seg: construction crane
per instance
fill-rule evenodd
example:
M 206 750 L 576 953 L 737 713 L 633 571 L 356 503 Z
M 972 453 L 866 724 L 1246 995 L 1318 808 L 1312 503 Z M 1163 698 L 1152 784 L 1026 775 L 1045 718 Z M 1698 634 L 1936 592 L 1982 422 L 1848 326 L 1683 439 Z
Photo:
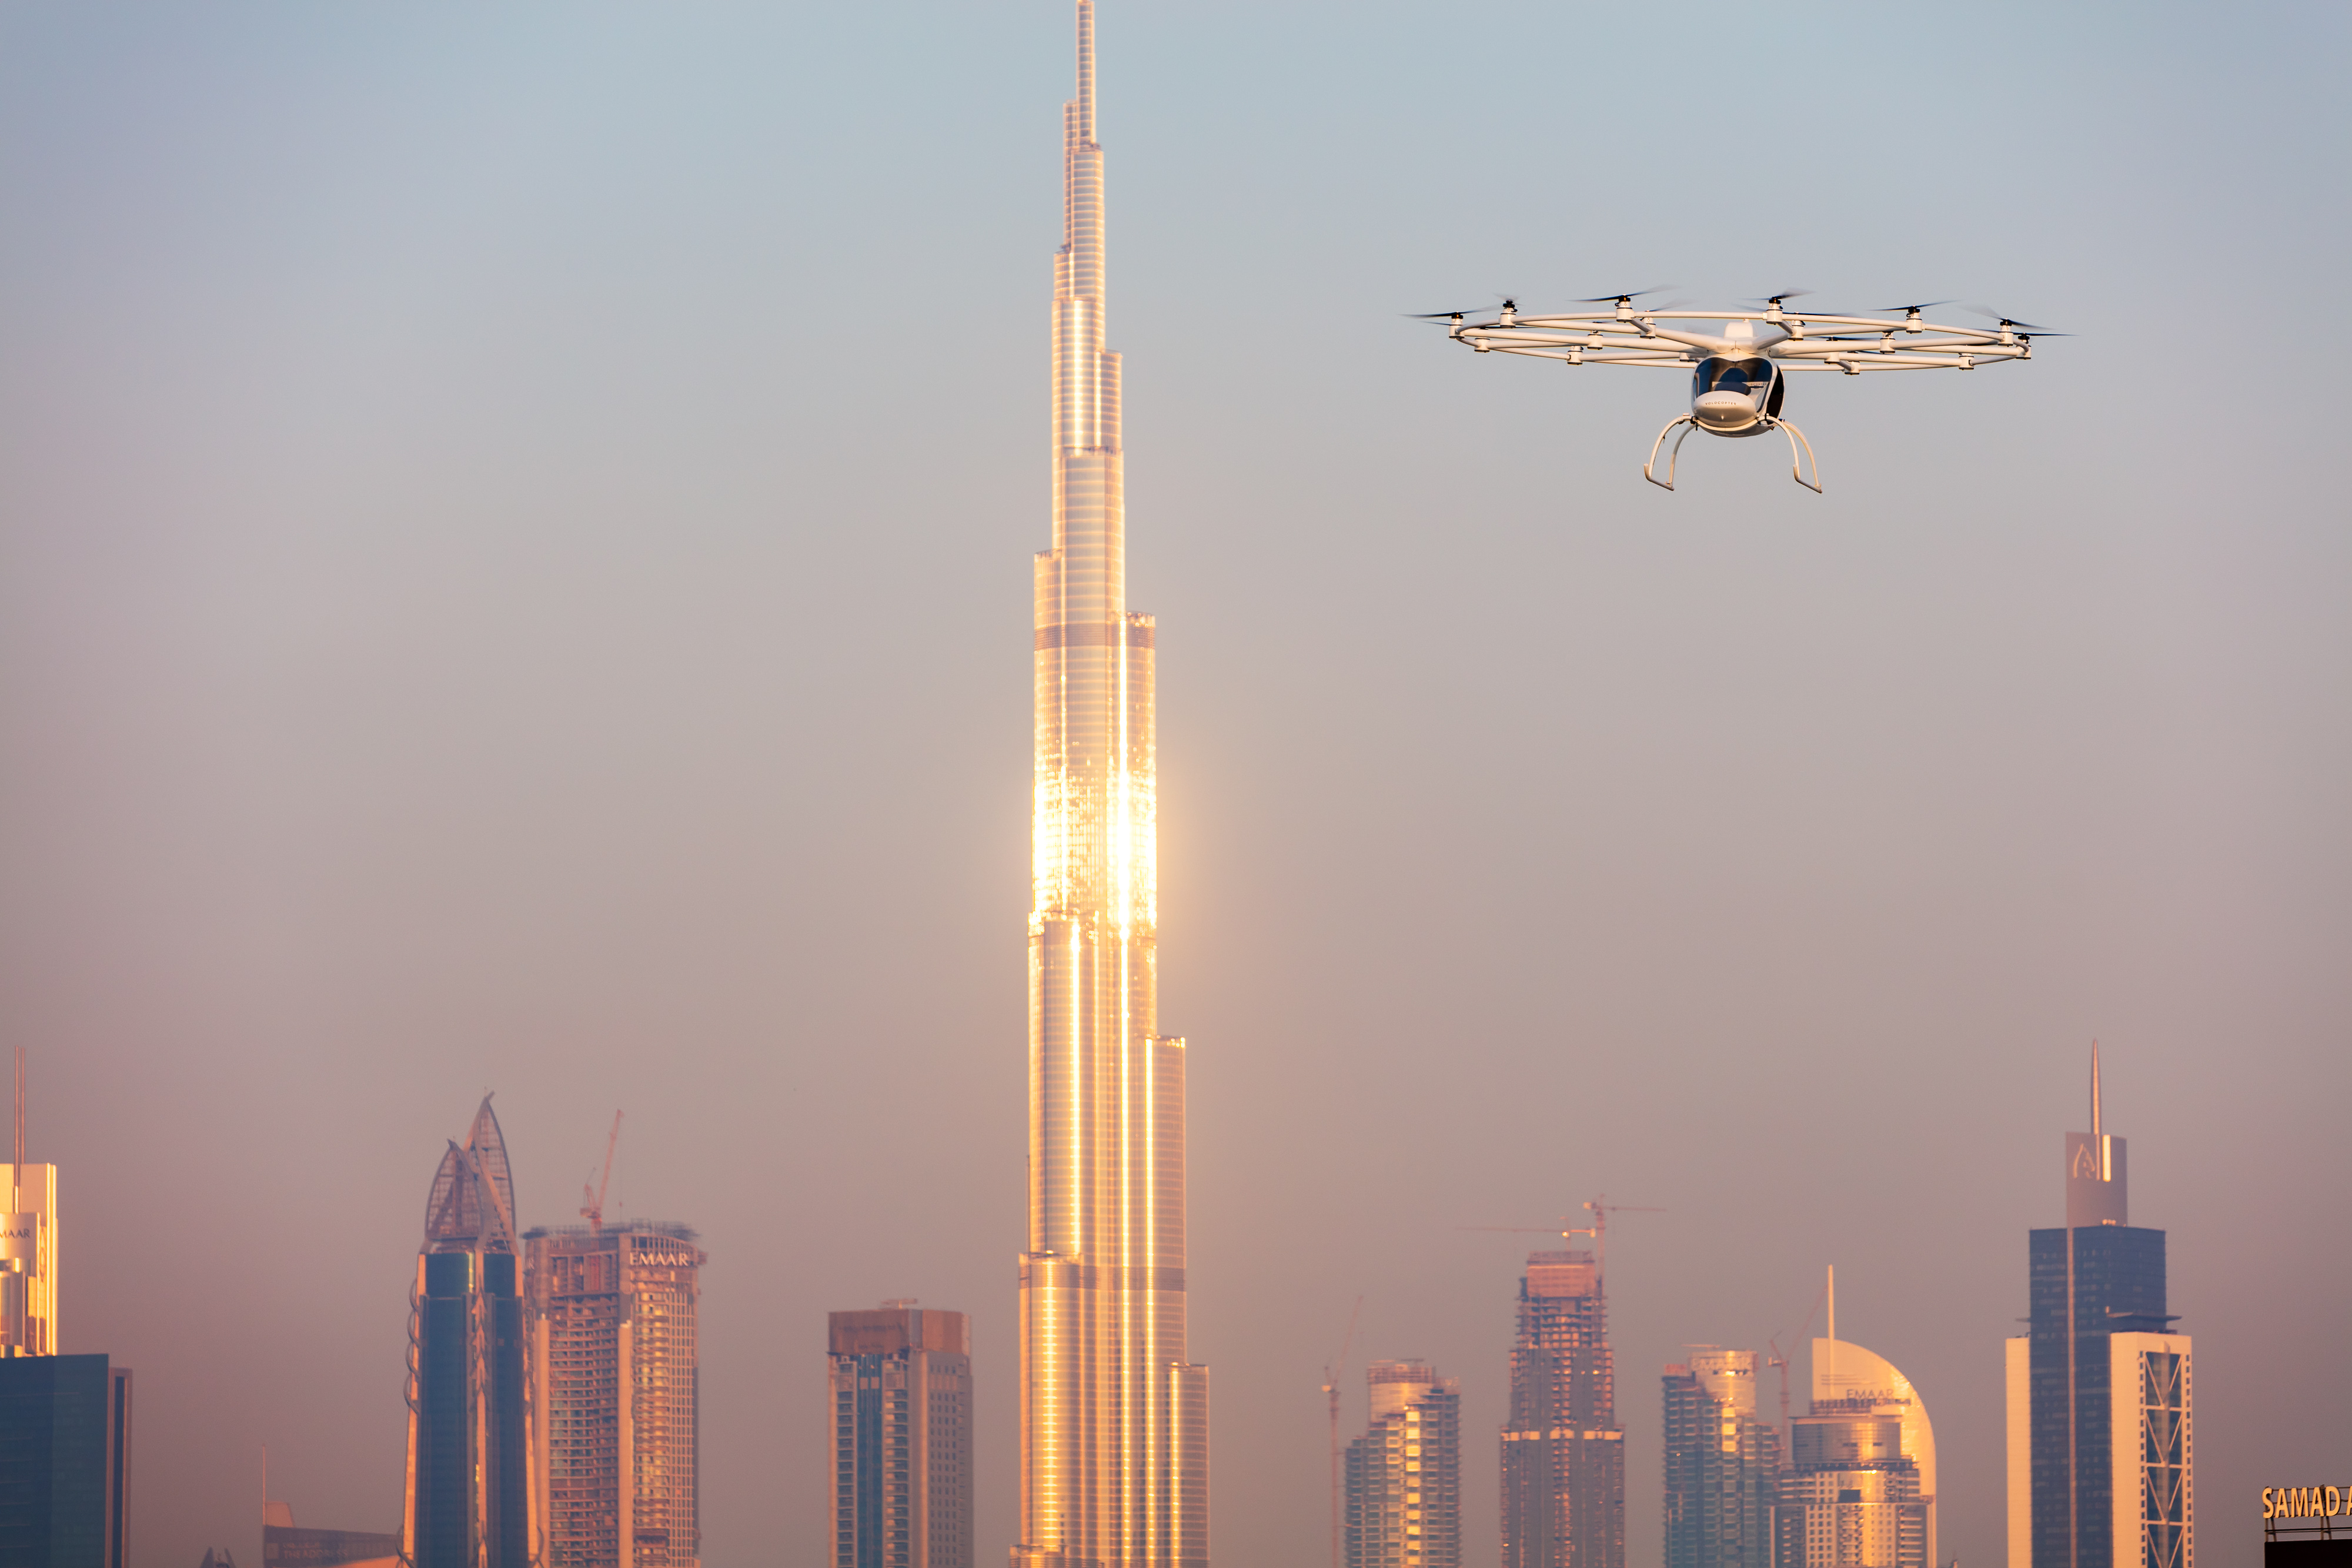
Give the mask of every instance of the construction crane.
M 1323 1389 L 1328 1399 L 1331 1527 L 1332 1568 L 1339 1568 L 1341 1554 L 1341 1529 L 1340 1429 L 1341 1382 L 1357 1324 L 1363 1298 L 1360 1295 L 1356 1300 L 1337 1363 L 1326 1364 Z
M 1784 1466 L 1791 1462 L 1790 1447 L 1790 1437 L 1789 1354 L 1780 1351 L 1776 1334 L 1768 1343 L 1772 1349 L 1767 1364 L 1779 1370 L 1782 1461 Z M 1825 1281 L 1822 1291 L 1818 1294 L 1800 1329 L 1791 1340 L 1790 1352 L 1807 1336 L 1814 1315 L 1829 1295 L 1833 1279 L 1833 1269 Z M 1833 1304 L 1831 1333 L 1833 1339 Z
M 1565 1241 L 1579 1236 L 1591 1237 L 1595 1243 L 1597 1273 L 1605 1285 L 1605 1239 L 1608 1214 L 1613 1212 L 1666 1212 L 1664 1208 L 1643 1206 L 1609 1205 L 1604 1193 L 1581 1206 L 1591 1216 L 1593 1222 L 1591 1227 L 1574 1228 L 1566 1225 L 1566 1216 L 1558 1228 L 1486 1226 L 1463 1227 L 1466 1229 L 1511 1233 L 1556 1235 Z
M 1592 1233 L 1595 1239 L 1597 1272 L 1605 1280 L 1606 1266 L 1605 1248 L 1606 1215 L 1612 1212 L 1665 1212 L 1665 1208 L 1647 1206 L 1607 1205 L 1604 1194 L 1581 1206 L 1594 1216 Z
M 613 1166 L 623 1113 L 616 1110 L 601 1176 L 595 1186 L 592 1189 L 583 1185 L 583 1204 L 580 1214 L 589 1221 L 593 1234 L 601 1232 L 604 1200 Z

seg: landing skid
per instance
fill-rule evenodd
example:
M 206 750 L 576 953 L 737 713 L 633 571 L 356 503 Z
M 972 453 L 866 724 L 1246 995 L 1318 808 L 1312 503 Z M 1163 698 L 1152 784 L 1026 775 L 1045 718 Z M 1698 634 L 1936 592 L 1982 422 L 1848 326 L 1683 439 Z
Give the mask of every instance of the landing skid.
M 1675 489 L 1674 482 L 1680 447 L 1692 430 L 1699 428 L 1692 416 L 1685 414 L 1672 421 L 1661 430 L 1643 469 L 1645 480 L 1671 491 Z M 1767 416 L 1761 423 L 1768 428 L 1780 430 L 1790 438 L 1793 480 L 1818 494 L 1824 493 L 1819 480 L 1818 464 L 1808 441 L 1792 423 Z M 1654 473 L 1654 460 L 1668 434 L 1678 425 L 1686 426 L 1669 453 L 1669 475 L 1665 480 L 1657 479 Z M 1802 467 L 1808 464 L 1813 468 L 1813 480 L 1805 479 Z M 1799 444 L 1802 444 L 1802 461 L 1799 457 Z

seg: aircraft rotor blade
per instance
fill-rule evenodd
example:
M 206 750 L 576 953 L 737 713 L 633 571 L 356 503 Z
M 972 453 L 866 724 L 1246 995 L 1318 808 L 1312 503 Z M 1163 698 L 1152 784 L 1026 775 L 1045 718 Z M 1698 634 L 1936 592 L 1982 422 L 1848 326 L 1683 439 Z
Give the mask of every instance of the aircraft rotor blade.
M 1964 307 L 1971 313 L 1994 321 L 2004 327 L 2049 335 L 2070 335 L 2053 331 L 2026 321 L 2006 317 L 1982 304 L 1971 304 Z

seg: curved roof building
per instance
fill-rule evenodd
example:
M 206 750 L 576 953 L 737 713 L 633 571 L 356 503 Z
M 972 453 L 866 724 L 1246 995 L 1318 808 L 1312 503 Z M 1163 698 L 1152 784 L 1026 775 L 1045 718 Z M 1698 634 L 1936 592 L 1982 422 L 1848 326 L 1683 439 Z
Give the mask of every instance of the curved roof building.
M 1831 1337 L 1811 1341 L 1811 1410 L 1792 1424 L 1789 1469 L 1774 1527 L 1777 1560 L 1806 1568 L 1931 1568 L 1936 1562 L 1936 1451 L 1929 1416 L 1913 1384 L 1890 1361 L 1860 1345 Z
M 1935 1440 L 1927 1411 L 1910 1381 L 1890 1361 L 1857 1344 L 1834 1339 L 1815 1338 L 1812 1342 L 1812 1398 L 1815 1402 L 1870 1399 L 1874 1414 L 1900 1416 L 1902 1454 L 1915 1463 L 1918 1472 L 1921 1500 L 1929 1505 L 1928 1560 L 1934 1562 L 1933 1503 L 1937 1492 Z

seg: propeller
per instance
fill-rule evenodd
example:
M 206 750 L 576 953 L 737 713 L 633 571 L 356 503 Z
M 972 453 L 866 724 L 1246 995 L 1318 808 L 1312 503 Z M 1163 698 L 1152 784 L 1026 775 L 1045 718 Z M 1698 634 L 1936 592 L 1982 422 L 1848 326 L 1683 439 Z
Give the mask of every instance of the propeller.
M 1759 299 L 1750 299 L 1742 302 L 1764 305 L 1769 307 L 1777 307 L 1790 299 L 1810 296 L 1813 291 L 1803 288 L 1790 288 Z
M 1616 303 L 1663 291 L 1677 286 L 1664 285 L 1650 286 L 1642 289 L 1620 292 L 1602 296 L 1583 298 L 1572 301 L 1578 303 Z
M 2012 329 L 2046 336 L 2060 336 L 2072 335 L 2042 328 L 2035 324 L 2006 317 L 1979 303 L 1965 307 L 1969 312 L 1992 320 L 2004 329 Z
M 1433 320 L 1459 320 L 1467 316 L 1495 313 L 1498 308 L 1494 306 L 1481 306 L 1465 309 L 1410 315 L 1408 319 Z M 1514 315 L 1517 308 L 1514 298 L 1500 296 L 1499 312 L 1506 316 Z

